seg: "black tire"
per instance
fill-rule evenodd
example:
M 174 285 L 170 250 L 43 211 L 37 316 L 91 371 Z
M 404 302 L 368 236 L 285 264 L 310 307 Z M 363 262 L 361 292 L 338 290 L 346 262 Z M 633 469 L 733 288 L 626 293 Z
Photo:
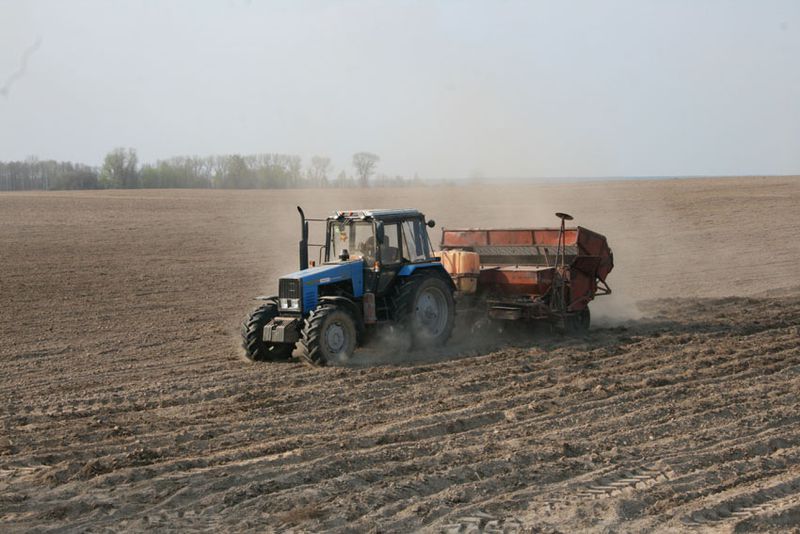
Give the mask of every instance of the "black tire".
M 245 357 L 252 361 L 284 361 L 291 358 L 294 345 L 285 343 L 277 344 L 265 342 L 263 338 L 263 332 L 265 325 L 278 315 L 278 307 L 274 301 L 267 301 L 266 303 L 256 308 L 242 324 L 242 345 Z
M 577 336 L 587 333 L 590 327 L 591 319 L 590 313 L 588 307 L 580 311 L 566 316 L 565 321 L 565 332 L 569 335 Z
M 396 302 L 396 316 L 405 331 L 410 335 L 412 348 L 429 348 L 443 345 L 450 339 L 455 323 L 455 305 L 451 283 L 438 273 L 423 270 L 413 274 L 399 287 Z
M 333 363 L 343 363 L 351 358 L 356 348 L 358 337 L 358 331 L 355 319 L 345 308 L 331 303 L 323 303 L 313 310 L 306 319 L 301 332 L 300 346 L 300 357 L 308 364 L 314 366 L 323 366 Z

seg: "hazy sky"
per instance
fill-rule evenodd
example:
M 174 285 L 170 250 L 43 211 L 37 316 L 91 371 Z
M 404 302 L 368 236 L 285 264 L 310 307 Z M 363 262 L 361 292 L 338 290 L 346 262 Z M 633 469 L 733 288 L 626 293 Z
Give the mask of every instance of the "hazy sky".
M 98 164 L 109 148 L 135 146 L 144 162 L 173 155 L 272 152 L 331 156 L 337 168 L 348 167 L 352 152 L 367 150 L 381 155 L 380 172 L 436 178 L 487 177 L 545 177 L 800 173 L 800 0 L 672 0 L 507 2 L 427 1 L 284 1 L 0 1 L 0 86 L 8 89 L 0 97 L 0 160 L 21 159 L 29 155 Z M 17 77 L 23 55 L 29 49 L 26 73 Z

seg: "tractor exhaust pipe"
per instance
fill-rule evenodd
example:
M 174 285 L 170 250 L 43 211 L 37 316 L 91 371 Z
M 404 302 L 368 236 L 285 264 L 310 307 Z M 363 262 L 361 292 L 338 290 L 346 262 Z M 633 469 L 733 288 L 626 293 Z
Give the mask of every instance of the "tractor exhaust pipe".
M 304 270 L 308 268 L 308 222 L 301 207 L 297 205 L 297 209 L 300 215 L 301 221 L 301 239 L 299 242 L 299 256 L 300 270 Z

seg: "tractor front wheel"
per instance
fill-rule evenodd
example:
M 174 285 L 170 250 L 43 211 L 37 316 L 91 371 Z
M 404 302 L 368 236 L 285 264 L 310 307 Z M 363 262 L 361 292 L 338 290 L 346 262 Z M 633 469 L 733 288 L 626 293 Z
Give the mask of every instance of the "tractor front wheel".
M 355 350 L 357 342 L 357 328 L 355 320 L 350 313 L 343 308 L 332 304 L 322 304 L 310 313 L 304 324 L 299 345 L 301 358 L 307 363 L 314 366 L 323 366 L 334 363 L 343 363 L 350 359 Z
M 278 315 L 278 307 L 274 301 L 269 301 L 255 309 L 242 325 L 242 345 L 245 357 L 252 361 L 284 361 L 291 358 L 294 344 L 280 344 L 265 342 L 263 338 L 264 327 Z

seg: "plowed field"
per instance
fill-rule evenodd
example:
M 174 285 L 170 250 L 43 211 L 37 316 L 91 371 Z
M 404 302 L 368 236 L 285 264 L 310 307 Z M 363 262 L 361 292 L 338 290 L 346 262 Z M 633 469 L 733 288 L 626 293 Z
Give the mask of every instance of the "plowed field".
M 156 191 L 2 194 L 0 202 L 0 530 L 180 530 L 448 532 L 505 531 L 543 532 L 784 531 L 800 527 L 800 181 L 792 177 L 596 183 L 553 186 L 477 187 L 350 191 Z M 350 366 L 314 369 L 298 364 L 249 364 L 238 355 L 238 325 L 260 294 L 274 294 L 278 275 L 296 269 L 297 203 L 316 216 L 348 207 L 418 207 L 444 227 L 554 225 L 554 210 L 571 212 L 577 223 L 607 235 L 618 265 L 608 278 L 615 294 L 593 304 L 594 324 L 588 336 L 571 339 L 543 333 L 484 340 L 459 335 L 452 346 L 437 352 L 404 354 L 375 343 L 360 350 Z

